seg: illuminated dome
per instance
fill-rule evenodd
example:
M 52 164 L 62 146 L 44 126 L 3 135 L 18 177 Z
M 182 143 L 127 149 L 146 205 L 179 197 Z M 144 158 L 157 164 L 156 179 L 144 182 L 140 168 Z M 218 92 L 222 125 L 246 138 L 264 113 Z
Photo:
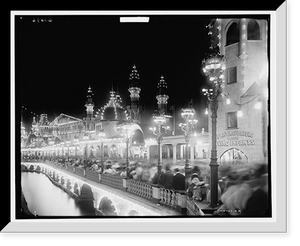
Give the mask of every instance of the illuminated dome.
M 122 102 L 122 100 L 119 94 L 117 94 L 113 91 L 110 91 L 110 98 L 108 102 L 104 106 L 99 109 L 96 116 L 99 117 L 100 117 L 101 120 L 113 120 L 124 121 L 129 119 L 129 117 L 126 110 L 125 110 L 121 104 Z

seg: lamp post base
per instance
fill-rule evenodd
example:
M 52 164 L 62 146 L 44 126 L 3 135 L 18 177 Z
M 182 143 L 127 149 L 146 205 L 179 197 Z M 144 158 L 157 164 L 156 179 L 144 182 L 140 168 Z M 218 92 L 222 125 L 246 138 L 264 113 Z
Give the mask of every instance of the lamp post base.
M 213 158 L 213 157 L 211 158 L 210 169 L 211 176 L 210 183 L 211 201 L 209 207 L 214 208 L 218 206 L 218 187 L 219 183 L 218 174 L 218 166 L 219 166 L 217 162 L 217 158 Z

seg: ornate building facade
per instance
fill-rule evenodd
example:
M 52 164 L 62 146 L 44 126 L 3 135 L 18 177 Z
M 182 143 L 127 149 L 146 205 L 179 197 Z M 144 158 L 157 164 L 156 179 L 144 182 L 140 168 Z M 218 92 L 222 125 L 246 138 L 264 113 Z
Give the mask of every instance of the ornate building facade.
M 119 94 L 112 90 L 110 93 L 109 101 L 94 114 L 93 89 L 89 86 L 87 93 L 86 110 L 86 116 L 82 119 L 78 118 L 62 113 L 51 122 L 48 123 L 47 114 L 41 114 L 38 122 L 33 117 L 32 129 L 28 137 L 21 126 L 22 143 L 21 148 L 22 155 L 31 155 L 52 156 L 70 158 L 95 158 L 100 157 L 102 143 L 104 156 L 113 158 L 124 157 L 126 148 L 124 132 L 125 124 L 127 133 L 130 135 L 130 148 L 129 150 L 130 156 L 143 156 L 144 146 L 145 143 L 143 131 L 138 123 L 139 121 L 141 109 L 137 103 L 139 96 L 134 93 L 133 86 L 139 88 L 138 93 L 141 91 L 137 84 L 132 82 L 129 89 L 131 100 L 131 104 L 128 112 L 122 105 L 122 100 Z M 131 81 L 139 79 L 136 68 L 134 65 L 133 72 L 130 76 Z
M 265 19 L 257 19 L 244 18 L 240 19 L 215 19 L 208 25 L 211 38 L 212 47 L 218 46 L 221 54 L 225 56 L 226 60 L 226 69 L 224 75 L 224 81 L 223 93 L 218 99 L 219 103 L 217 123 L 217 139 L 218 159 L 220 163 L 235 163 L 262 162 L 267 163 L 268 159 L 268 130 L 269 124 L 268 120 L 269 116 L 268 109 L 268 86 L 269 80 L 268 69 L 268 21 Z M 209 116 L 209 128 L 211 125 L 211 120 Z

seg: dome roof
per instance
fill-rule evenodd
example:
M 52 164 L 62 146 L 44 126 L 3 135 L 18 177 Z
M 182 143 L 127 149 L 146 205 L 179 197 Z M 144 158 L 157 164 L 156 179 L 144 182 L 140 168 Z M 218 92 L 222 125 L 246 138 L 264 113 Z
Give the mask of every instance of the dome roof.
M 113 91 L 110 92 L 110 97 L 109 102 L 99 109 L 97 113 L 97 117 L 100 117 L 101 120 L 115 120 L 122 121 L 127 120 L 130 118 L 129 117 L 126 110 L 121 106 L 122 101 L 121 97 Z

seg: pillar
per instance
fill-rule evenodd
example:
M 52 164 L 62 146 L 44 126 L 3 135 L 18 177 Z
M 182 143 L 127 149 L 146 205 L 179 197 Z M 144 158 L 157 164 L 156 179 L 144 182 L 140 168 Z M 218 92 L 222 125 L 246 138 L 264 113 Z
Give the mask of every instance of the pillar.
M 190 158 L 191 162 L 194 162 L 194 144 L 190 144 Z
M 185 146 L 181 145 L 180 146 L 180 159 L 183 159 L 183 147 Z
M 176 156 L 176 144 L 173 144 L 173 163 L 175 163 L 177 159 Z
M 160 146 L 160 157 L 159 157 L 161 161 L 162 159 L 162 143 Z
M 157 204 L 159 204 L 160 198 L 160 188 L 158 187 L 152 186 L 152 199 L 151 201 Z
M 168 145 L 167 148 L 167 158 L 170 158 L 170 149 Z

